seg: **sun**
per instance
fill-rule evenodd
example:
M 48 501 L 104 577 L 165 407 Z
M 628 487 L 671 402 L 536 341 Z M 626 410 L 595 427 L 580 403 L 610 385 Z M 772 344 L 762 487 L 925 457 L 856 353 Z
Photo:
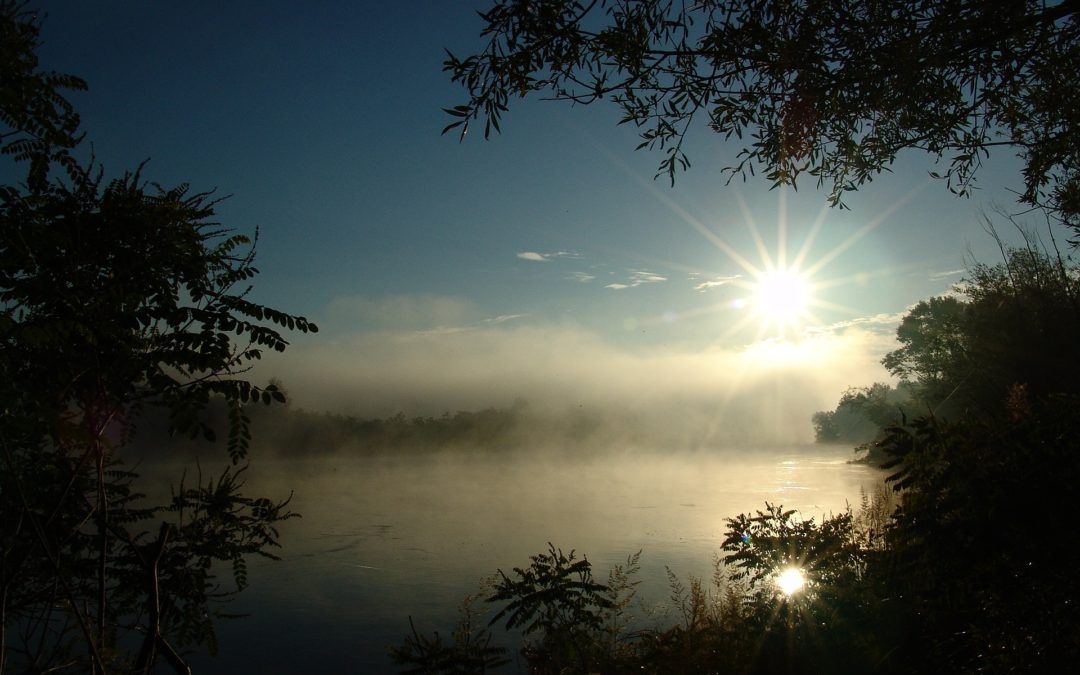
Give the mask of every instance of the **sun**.
M 805 576 L 802 571 L 796 568 L 786 568 L 777 576 L 777 583 L 782 592 L 789 597 L 794 595 L 804 588 L 806 581 Z
M 767 243 L 757 225 L 749 207 L 738 191 L 734 191 L 734 200 L 743 217 L 728 223 L 728 227 L 742 225 L 750 236 L 750 241 L 735 247 L 721 236 L 722 225 L 706 225 L 653 186 L 639 177 L 643 186 L 685 223 L 723 254 L 716 268 L 709 270 L 686 268 L 697 292 L 719 295 L 720 299 L 680 313 L 683 318 L 718 313 L 724 321 L 718 342 L 741 341 L 754 360 L 772 364 L 819 358 L 818 338 L 830 329 L 824 319 L 837 315 L 856 316 L 860 310 L 830 300 L 838 286 L 864 285 L 869 278 L 893 274 L 889 269 L 822 278 L 833 262 L 919 193 L 920 186 L 877 212 L 836 244 L 824 248 L 815 242 L 832 210 L 827 204 L 821 204 L 816 217 L 800 208 L 800 243 L 789 239 L 787 189 L 782 185 L 778 191 L 776 240 Z
M 723 312 L 727 325 L 721 339 L 739 336 L 749 340 L 748 345 L 793 345 L 806 355 L 810 354 L 809 346 L 823 324 L 823 314 L 834 313 L 850 314 L 857 311 L 826 299 L 829 289 L 856 281 L 856 277 L 823 279 L 822 274 L 835 259 L 875 228 L 906 199 L 884 210 L 836 245 L 822 252 L 815 252 L 815 241 L 830 211 L 827 205 L 822 205 L 817 215 L 800 224 L 801 244 L 797 246 L 789 239 L 786 190 L 781 189 L 778 194 L 778 215 L 775 241 L 767 243 L 755 223 L 748 206 L 736 192 L 736 199 L 753 246 L 736 248 L 722 238 L 718 232 L 699 221 L 685 216 L 686 222 L 700 233 L 724 255 L 726 269 L 719 273 L 700 275 L 706 279 L 694 288 L 700 292 L 726 286 L 726 299 L 702 310 Z M 764 350 L 762 359 L 776 361 L 774 350 Z M 786 350 L 784 361 L 791 356 Z
M 810 282 L 808 278 L 792 269 L 772 269 L 759 274 L 751 286 L 752 296 L 751 305 L 764 321 L 771 322 L 781 328 L 797 324 L 808 318 L 808 308 L 813 301 Z

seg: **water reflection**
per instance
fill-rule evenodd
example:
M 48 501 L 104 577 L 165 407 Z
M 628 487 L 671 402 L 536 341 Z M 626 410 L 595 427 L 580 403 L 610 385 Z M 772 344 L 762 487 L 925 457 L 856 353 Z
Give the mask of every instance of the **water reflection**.
M 550 542 L 587 555 L 599 577 L 629 554 L 642 549 L 641 595 L 659 602 L 667 597 L 665 564 L 677 574 L 707 576 L 725 529 L 725 518 L 762 507 L 766 500 L 799 510 L 807 518 L 842 511 L 848 503 L 858 504 L 860 488 L 871 488 L 879 475 L 869 467 L 847 464 L 850 450 L 813 447 L 785 453 L 620 456 L 572 459 L 429 455 L 372 461 L 332 459 L 297 464 L 279 461 L 255 461 L 249 487 L 262 495 L 295 490 L 294 507 L 304 518 L 284 523 L 282 562 L 252 565 L 249 588 L 233 608 L 253 615 L 220 626 L 221 652 L 217 659 L 195 658 L 199 672 L 393 672 L 384 647 L 401 642 L 411 614 L 421 632 L 449 631 L 463 596 L 476 591 L 479 580 L 499 568 L 521 566 Z

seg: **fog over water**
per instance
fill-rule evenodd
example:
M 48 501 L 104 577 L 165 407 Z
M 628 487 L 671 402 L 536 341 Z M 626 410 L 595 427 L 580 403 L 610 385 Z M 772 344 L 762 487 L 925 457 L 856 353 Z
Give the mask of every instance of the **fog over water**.
M 772 503 L 797 508 L 806 519 L 843 511 L 848 503 L 858 506 L 860 489 L 873 489 L 880 475 L 868 466 L 848 464 L 852 450 L 833 446 L 799 446 L 782 451 L 716 447 L 707 452 L 600 453 L 576 458 L 567 453 L 410 453 L 363 458 L 344 455 L 298 461 L 264 459 L 252 462 L 247 491 L 250 495 L 293 496 L 292 507 L 304 517 L 282 523 L 282 561 L 252 563 L 249 587 L 229 609 L 252 614 L 247 619 L 220 622 L 222 651 L 218 659 L 195 659 L 199 672 L 228 673 L 237 669 L 284 672 L 394 672 L 384 648 L 402 641 L 411 615 L 420 631 L 451 633 L 461 599 L 478 591 L 481 579 L 497 571 L 527 565 L 529 556 L 545 550 L 548 542 L 587 555 L 602 582 L 611 566 L 642 550 L 641 599 L 632 611 L 645 623 L 671 623 L 665 565 L 685 581 L 690 574 L 708 579 L 725 532 L 725 518 Z
M 642 550 L 641 599 L 634 613 L 645 624 L 670 625 L 666 566 L 686 582 L 689 574 L 709 579 L 725 532 L 725 519 L 772 503 L 798 509 L 806 519 L 841 512 L 881 480 L 877 470 L 851 463 L 851 448 L 812 445 L 811 414 L 833 408 L 845 388 L 888 379 L 878 359 L 894 345 L 892 318 L 810 331 L 797 339 L 761 341 L 750 347 L 724 346 L 715 339 L 615 344 L 578 324 L 532 325 L 511 316 L 486 321 L 464 303 L 432 298 L 381 302 L 342 299 L 318 340 L 300 341 L 283 357 L 270 356 L 251 374 L 256 382 L 279 377 L 290 398 L 290 408 L 255 408 L 248 495 L 294 496 L 291 506 L 304 517 L 282 523 L 283 561 L 253 563 L 248 587 L 232 608 L 251 617 L 220 625 L 221 657 L 195 661 L 201 672 L 226 673 L 238 669 L 289 672 L 393 672 L 385 647 L 402 642 L 412 616 L 420 632 L 451 634 L 461 601 L 497 570 L 523 566 L 550 543 L 588 556 L 598 580 L 605 581 L 611 567 Z M 207 469 L 225 457 L 219 448 L 200 453 Z M 350 307 L 365 318 L 362 326 L 344 325 Z M 631 327 L 648 334 L 648 323 Z
M 463 324 L 457 328 L 338 331 L 315 343 L 302 342 L 289 349 L 288 357 L 267 359 L 254 373 L 257 378 L 281 377 L 297 407 L 365 417 L 385 417 L 401 412 L 409 417 L 508 405 L 522 397 L 537 411 L 559 413 L 578 407 L 610 412 L 617 418 L 632 417 L 639 427 L 655 427 L 653 436 L 706 438 L 709 443 L 769 445 L 812 441 L 810 415 L 819 410 L 832 409 L 845 388 L 891 379 L 880 364 L 881 355 L 895 347 L 895 326 L 886 316 L 880 323 L 822 329 L 794 340 L 761 342 L 747 348 L 694 342 L 636 346 L 616 345 L 587 330 L 572 326 L 512 326 L 512 320 L 497 324 Z

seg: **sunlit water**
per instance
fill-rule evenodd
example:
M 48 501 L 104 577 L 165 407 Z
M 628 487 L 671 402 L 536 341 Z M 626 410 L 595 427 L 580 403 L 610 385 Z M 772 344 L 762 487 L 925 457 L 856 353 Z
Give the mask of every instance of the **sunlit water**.
M 220 652 L 216 658 L 192 655 L 191 662 L 199 673 L 270 672 L 395 672 L 385 647 L 402 642 L 411 615 L 420 631 L 450 636 L 462 598 L 477 591 L 480 580 L 498 570 L 528 565 L 528 556 L 546 550 L 547 542 L 588 556 L 598 580 L 605 581 L 609 568 L 641 549 L 641 596 L 661 618 L 667 593 L 665 565 L 684 580 L 690 575 L 708 578 L 725 531 L 725 518 L 773 503 L 799 509 L 806 518 L 842 512 L 849 503 L 857 507 L 861 489 L 872 489 L 880 474 L 867 466 L 848 464 L 851 450 L 814 446 L 794 451 L 684 456 L 659 454 L 559 460 L 482 455 L 469 458 L 425 455 L 377 460 L 335 458 L 294 463 L 263 459 L 252 463 L 247 493 L 269 495 L 295 493 L 291 506 L 304 517 L 282 525 L 282 561 L 252 564 L 248 589 L 228 608 L 251 616 L 219 624 Z

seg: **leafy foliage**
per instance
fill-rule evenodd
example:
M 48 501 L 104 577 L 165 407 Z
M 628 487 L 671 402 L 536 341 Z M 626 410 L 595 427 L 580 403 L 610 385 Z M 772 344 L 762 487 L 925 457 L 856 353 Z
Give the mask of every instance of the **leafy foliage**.
M 604 626 L 604 611 L 613 607 L 608 587 L 592 580 L 591 565 L 587 559 L 575 560 L 574 550 L 566 554 L 549 542 L 548 552 L 532 556 L 530 567 L 513 569 L 514 579 L 499 570 L 499 579 L 487 601 L 507 603 L 489 622 L 494 624 L 505 618 L 507 629 L 520 628 L 525 635 L 538 634 L 540 639 L 526 648 L 529 660 L 538 665 L 543 672 L 560 672 L 569 665 L 585 668 L 592 658 L 589 648 L 592 642 L 592 635 Z
M 38 15 L 19 0 L 0 0 L 0 63 L 4 64 L 0 76 L 0 89 L 3 93 L 0 112 L 0 153 L 27 163 L 27 181 L 38 189 L 46 183 L 50 165 L 56 163 L 69 167 L 76 165 L 68 153 L 82 138 L 78 130 L 80 119 L 70 102 L 61 94 L 62 90 L 79 91 L 87 89 L 85 81 L 72 75 L 39 71 L 36 50 L 40 43 L 40 21 Z
M 483 119 L 485 138 L 499 126 L 512 98 L 540 92 L 552 99 L 587 105 L 607 98 L 622 111 L 621 121 L 640 128 L 641 147 L 663 152 L 659 173 L 671 177 L 690 164 L 682 145 L 693 126 L 702 125 L 743 145 L 728 170 L 733 177 L 761 173 L 773 184 L 792 183 L 804 172 L 829 188 L 832 204 L 889 168 L 901 149 L 922 149 L 948 163 L 941 175 L 953 192 L 968 194 L 982 161 L 995 146 L 1012 147 L 1024 161 L 1024 203 L 1046 206 L 1075 227 L 1080 209 L 1080 125 L 1076 71 L 1080 73 L 1080 8 L 1074 3 L 942 1 L 867 3 L 836 0 L 809 3 L 772 0 L 714 0 L 686 3 L 663 0 L 496 0 L 482 16 L 484 48 L 465 58 L 448 53 L 444 68 L 467 92 L 467 102 L 445 110 L 453 119 L 443 131 L 457 130 L 464 137 L 472 121 Z
M 902 499 L 886 536 L 890 596 L 904 598 L 913 617 L 913 641 L 928 646 L 953 672 L 1005 672 L 1011 669 L 1037 671 L 1052 667 L 1080 650 L 1080 634 L 1065 626 L 1076 626 L 1078 601 L 1068 565 L 1073 542 L 1060 528 L 1060 514 L 1070 512 L 1073 479 L 1079 469 L 1076 424 L 1080 416 L 1080 400 L 1074 395 L 1056 395 L 1032 402 L 1021 415 L 947 422 L 932 418 L 912 420 L 906 427 L 893 427 L 881 446 L 893 456 L 891 482 L 902 491 Z M 935 672 L 925 661 L 919 665 L 923 672 Z
M 1031 248 L 1003 248 L 1004 261 L 996 265 L 976 264 L 959 288 L 964 298 L 948 296 L 918 303 L 904 318 L 896 334 L 901 347 L 886 355 L 882 362 L 897 377 L 912 379 L 915 395 L 937 415 L 955 416 L 964 413 L 995 416 L 1003 413 L 1009 390 L 1020 386 L 1028 397 L 1041 397 L 1054 392 L 1075 392 L 1080 381 L 1080 353 L 1074 338 L 1080 328 L 1080 288 L 1075 264 Z
M 68 152 L 79 142 L 78 117 L 59 90 L 85 88 L 80 79 L 36 71 L 37 17 L 19 4 L 0 1 L 0 139 L 3 153 L 28 171 L 25 185 L 0 187 L 0 491 L 0 665 L 33 672 L 68 670 L 151 672 L 160 657 L 179 673 L 187 669 L 176 647 L 214 645 L 213 618 L 223 616 L 217 605 L 246 585 L 246 557 L 269 556 L 278 539 L 276 524 L 291 517 L 286 503 L 243 496 L 242 467 L 178 490 L 169 504 L 153 505 L 139 490 L 140 476 L 123 465 L 124 451 L 136 436 L 140 414 L 147 406 L 166 411 L 172 431 L 214 439 L 215 431 L 200 415 L 211 401 L 223 401 L 230 411 L 226 450 L 234 466 L 245 458 L 251 436 L 244 404 L 284 399 L 277 388 L 252 386 L 242 375 L 265 349 L 283 350 L 288 343 L 276 327 L 310 333 L 318 329 L 306 319 L 254 303 L 247 298 L 254 275 L 254 241 L 213 221 L 216 198 L 183 185 L 167 189 L 141 179 L 142 168 L 108 181 L 92 159 L 84 166 Z M 223 564 L 232 568 L 232 584 L 217 580 Z
M 861 576 L 860 552 L 853 539 L 853 517 L 848 513 L 827 519 L 819 526 L 811 519 L 799 519 L 795 511 L 766 503 L 764 511 L 757 511 L 755 516 L 742 514 L 728 520 L 728 531 L 721 547 L 730 554 L 726 562 L 737 570 L 732 578 L 739 579 L 746 578 L 752 587 L 763 588 L 763 592 L 776 592 L 767 582 L 775 577 L 779 571 L 789 567 L 799 568 L 806 577 L 808 586 L 823 585 L 850 584 Z
M 42 392 L 63 391 L 66 398 L 49 402 L 55 415 L 72 400 L 102 416 L 118 412 L 98 409 L 104 400 L 167 405 L 176 431 L 211 436 L 212 431 L 200 425 L 196 413 L 216 393 L 231 402 L 234 414 L 228 449 L 235 463 L 245 456 L 249 434 L 240 404 L 258 399 L 268 403 L 280 394 L 233 377 L 262 356 L 262 349 L 284 350 L 288 342 L 264 320 L 304 332 L 318 329 L 304 318 L 286 315 L 246 300 L 247 281 L 257 274 L 253 250 L 237 250 L 251 240 L 231 233 L 212 220 L 215 202 L 208 193 L 190 194 L 187 185 L 168 190 L 143 184 L 137 171 L 103 185 L 102 175 L 79 168 L 72 171 L 72 185 L 52 183 L 44 191 L 23 194 L 11 187 L 0 188 L 0 283 L 0 300 L 7 309 L 0 332 L 10 356 L 5 361 L 10 377 L 36 383 Z
M 670 605 L 679 618 L 674 626 L 650 628 L 647 619 L 626 613 L 637 591 L 641 552 L 611 569 L 607 586 L 590 581 L 587 560 L 578 561 L 549 544 L 548 551 L 532 557 L 528 569 L 515 569 L 513 579 L 501 573 L 486 601 L 505 604 L 491 624 L 508 617 L 507 627 L 535 637 L 520 650 L 531 673 L 769 673 L 784 670 L 812 672 L 860 672 L 883 656 L 878 636 L 864 643 L 866 613 L 873 604 L 865 590 L 868 545 L 861 544 L 862 518 L 846 513 L 819 524 L 796 519 L 793 512 L 767 505 L 766 512 L 730 519 L 724 558 L 717 558 L 711 585 L 692 575 L 685 584 L 669 568 Z M 470 671 L 463 665 L 475 658 L 434 638 L 420 637 L 414 628 L 401 647 L 390 649 L 397 663 L 411 667 L 401 672 L 484 672 L 479 666 Z M 800 558 L 815 578 L 809 593 L 801 598 L 784 599 L 773 586 L 777 562 Z M 841 657 L 831 659 L 827 670 L 815 669 L 823 652 L 833 653 Z M 798 641 L 797 661 L 784 661 L 792 646 L 784 641 L 790 637 Z M 862 510 L 863 517 L 873 509 L 869 506 Z
M 957 369 L 966 359 L 966 337 L 963 332 L 966 304 L 957 297 L 945 296 L 921 301 L 906 314 L 897 330 L 897 340 L 902 347 L 887 354 L 881 362 L 891 373 L 905 380 L 914 380 L 920 387 L 924 396 L 937 405 L 948 397 L 950 388 L 963 379 L 968 373 Z

